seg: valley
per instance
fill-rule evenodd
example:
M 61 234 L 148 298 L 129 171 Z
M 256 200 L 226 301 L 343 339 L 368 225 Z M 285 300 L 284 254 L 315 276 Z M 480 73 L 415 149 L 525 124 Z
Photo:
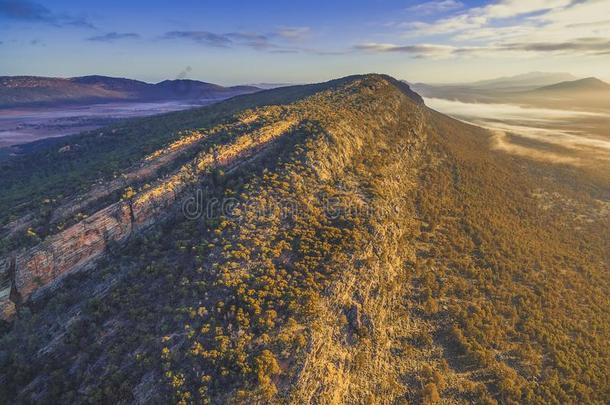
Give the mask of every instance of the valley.
M 203 106 L 242 94 L 253 93 L 261 89 L 253 86 L 239 86 L 225 87 L 210 83 L 187 79 L 166 80 L 155 84 L 129 79 L 94 75 L 69 78 L 55 78 L 31 76 L 0 76 L 0 157 L 24 152 L 18 145 L 42 139 L 65 136 L 93 130 L 127 118 L 146 116 Z
M 492 130 L 494 134 L 494 148 L 510 153 L 546 162 L 578 166 L 598 177 L 609 180 L 610 162 L 610 85 L 594 78 L 580 79 L 564 74 L 531 73 L 522 75 L 466 84 L 438 85 L 414 85 L 425 97 L 428 106 L 461 120 Z
M 147 102 L 117 102 L 100 104 L 54 107 L 5 108 L 0 110 L 0 148 L 5 148 L 6 153 L 19 153 L 19 147 L 7 148 L 8 147 L 28 143 L 36 140 L 76 134 L 106 126 L 123 119 L 146 116 L 198 107 L 220 101 L 223 99 L 188 101 Z

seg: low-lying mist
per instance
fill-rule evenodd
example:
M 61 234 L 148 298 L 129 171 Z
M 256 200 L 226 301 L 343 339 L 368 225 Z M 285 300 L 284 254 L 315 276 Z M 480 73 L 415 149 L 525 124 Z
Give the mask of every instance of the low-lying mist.
M 59 137 L 99 128 L 122 119 L 147 116 L 204 106 L 220 100 L 181 101 L 139 102 L 116 102 L 82 105 L 70 105 L 50 107 L 20 107 L 0 109 L 0 148 L 34 141 L 40 139 L 55 137 Z
M 510 153 L 543 161 L 579 165 L 586 163 L 592 159 L 606 162 L 610 161 L 610 113 L 594 111 L 568 110 L 549 108 L 525 107 L 514 104 L 471 103 L 437 98 L 426 98 L 425 102 L 429 107 L 456 118 L 491 130 L 493 135 L 492 140 L 492 147 Z

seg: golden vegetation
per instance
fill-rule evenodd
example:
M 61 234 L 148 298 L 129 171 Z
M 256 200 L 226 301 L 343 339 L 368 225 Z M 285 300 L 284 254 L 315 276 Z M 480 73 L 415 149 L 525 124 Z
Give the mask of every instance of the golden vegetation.
M 562 167 L 535 163 L 488 149 L 488 134 L 425 109 L 411 100 L 389 78 L 370 76 L 355 79 L 287 105 L 247 110 L 236 118 L 246 126 L 168 177 L 131 198 L 174 189 L 185 181 L 206 182 L 212 196 L 233 200 L 232 210 L 194 222 L 178 218 L 152 230 L 110 258 L 99 273 L 110 275 L 129 269 L 100 299 L 88 301 L 86 306 L 56 303 L 55 315 L 74 305 L 82 313 L 66 329 L 61 349 L 39 350 L 52 338 L 20 339 L 41 327 L 41 317 L 30 322 L 21 320 L 1 339 L 0 350 L 13 350 L 0 366 L 5 398 L 30 399 L 36 393 L 52 402 L 68 402 L 78 396 L 92 402 L 257 403 L 441 404 L 493 403 L 607 403 L 610 399 L 610 312 L 608 258 L 610 219 L 603 210 L 595 210 L 595 221 L 582 221 L 578 214 L 592 215 L 590 209 L 602 197 L 589 191 L 605 187 L 584 176 L 568 183 Z M 226 174 L 207 175 L 221 161 Z M 541 205 L 541 197 L 556 196 L 553 204 Z

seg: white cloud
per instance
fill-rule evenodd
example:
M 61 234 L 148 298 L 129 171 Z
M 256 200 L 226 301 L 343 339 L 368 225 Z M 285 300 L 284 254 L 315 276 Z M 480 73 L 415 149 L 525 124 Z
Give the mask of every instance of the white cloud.
M 372 52 L 402 52 L 420 57 L 491 56 L 504 55 L 530 57 L 540 54 L 551 55 L 606 55 L 610 53 L 610 0 L 501 0 L 488 5 L 469 9 L 452 16 L 429 22 L 418 21 L 405 23 L 401 26 L 411 30 L 401 37 L 411 39 L 407 45 L 368 43 L 356 46 L 356 49 Z M 434 45 L 418 43 L 417 39 L 421 38 L 430 43 L 430 36 L 434 36 Z
M 430 14 L 441 13 L 455 10 L 464 7 L 464 4 L 459 1 L 455 0 L 440 0 L 436 1 L 430 1 L 426 2 L 407 8 L 407 11 L 412 13 L 419 14 Z
M 504 0 L 497 3 L 486 6 L 480 9 L 481 14 L 490 19 L 506 18 L 513 17 L 536 12 L 551 10 L 568 6 L 573 0 Z
M 556 40 L 567 40 L 578 37 L 598 37 L 605 36 L 610 37 L 610 2 L 606 0 L 597 1 L 593 0 L 577 3 L 570 7 L 566 7 L 549 11 L 541 15 L 531 17 L 527 19 L 529 23 L 533 23 L 539 27 L 537 31 L 532 33 L 531 40 L 536 41 L 552 38 Z
M 504 0 L 482 7 L 472 8 L 455 16 L 441 19 L 431 23 L 423 22 L 417 22 L 406 24 L 412 30 L 411 34 L 422 35 L 431 35 L 478 29 L 488 26 L 495 20 L 507 19 L 517 17 L 534 13 L 538 13 L 568 6 L 572 0 Z

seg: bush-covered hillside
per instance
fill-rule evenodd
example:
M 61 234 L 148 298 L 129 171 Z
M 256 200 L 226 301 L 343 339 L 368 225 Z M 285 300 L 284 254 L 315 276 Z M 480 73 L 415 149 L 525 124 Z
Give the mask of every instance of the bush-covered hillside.
M 37 209 L 39 199 L 85 192 L 97 178 L 107 181 L 152 157 L 157 158 L 187 144 L 195 144 L 148 184 L 136 183 L 89 205 L 91 211 L 119 199 L 134 201 L 152 193 L 178 190 L 171 174 L 189 169 L 184 197 L 203 189 L 203 212 L 194 218 L 173 207 L 163 219 L 121 243 L 109 243 L 105 255 L 19 306 L 14 320 L 4 323 L 0 332 L 0 403 L 259 403 L 368 404 L 373 403 L 604 404 L 610 402 L 610 187 L 568 166 L 540 163 L 489 149 L 489 133 L 429 110 L 405 85 L 385 76 L 366 74 L 320 85 L 285 88 L 241 97 L 199 110 L 134 121 L 102 132 L 120 134 L 112 141 L 88 133 L 64 141 L 83 148 L 66 163 L 52 146 L 7 167 L 1 204 L 18 216 Z M 47 181 L 24 175 L 28 159 L 38 159 L 48 170 Z M 67 184 L 59 173 L 77 179 Z

